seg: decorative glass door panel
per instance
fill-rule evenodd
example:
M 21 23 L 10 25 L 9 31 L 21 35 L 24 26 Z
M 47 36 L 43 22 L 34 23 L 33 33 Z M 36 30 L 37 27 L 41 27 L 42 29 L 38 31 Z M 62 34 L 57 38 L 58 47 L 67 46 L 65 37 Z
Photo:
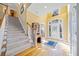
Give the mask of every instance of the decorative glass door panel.
M 50 21 L 48 24 L 48 29 L 49 37 L 52 38 L 59 39 L 63 39 L 63 21 L 58 19 L 57 19 Z

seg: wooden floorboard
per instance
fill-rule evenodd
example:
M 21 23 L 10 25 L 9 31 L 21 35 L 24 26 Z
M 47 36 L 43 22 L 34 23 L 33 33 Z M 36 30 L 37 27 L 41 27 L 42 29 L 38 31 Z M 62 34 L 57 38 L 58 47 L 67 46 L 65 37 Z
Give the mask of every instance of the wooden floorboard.
M 45 50 L 47 49 L 41 47 L 41 44 L 38 44 L 37 47 L 33 47 L 25 50 L 15 56 L 48 56 L 49 50 Z M 62 55 L 69 55 L 67 53 L 67 49 L 63 49 L 63 51 Z M 64 48 L 63 45 L 62 48 Z M 51 51 L 49 52 L 54 52 L 52 51 Z M 59 52 L 59 49 L 58 50 Z M 64 51 L 65 51 L 65 52 L 64 53 Z

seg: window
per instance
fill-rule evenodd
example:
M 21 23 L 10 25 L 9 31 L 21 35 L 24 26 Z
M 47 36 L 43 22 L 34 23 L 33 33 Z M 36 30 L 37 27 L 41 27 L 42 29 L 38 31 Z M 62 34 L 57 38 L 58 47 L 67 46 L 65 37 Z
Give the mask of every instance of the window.
M 53 15 L 51 16 L 55 16 L 59 15 L 59 9 L 55 9 L 55 11 L 53 11 Z
M 20 12 L 21 10 L 21 15 L 24 11 L 24 4 L 22 4 L 21 7 Z
M 49 21 L 48 24 L 48 37 L 50 38 L 63 39 L 63 24 L 62 20 L 56 19 L 55 20 Z

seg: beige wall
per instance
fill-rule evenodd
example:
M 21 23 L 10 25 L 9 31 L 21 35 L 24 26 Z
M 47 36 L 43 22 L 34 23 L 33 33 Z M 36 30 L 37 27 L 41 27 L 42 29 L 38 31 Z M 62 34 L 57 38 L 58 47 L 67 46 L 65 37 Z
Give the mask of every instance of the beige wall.
M 40 23 L 40 17 L 36 15 L 29 11 L 27 11 L 27 18 L 26 18 L 28 23 L 31 25 L 33 22 L 38 23 Z
M 0 26 L 2 24 L 3 18 L 5 11 L 4 10 L 6 7 L 0 4 Z
M 64 30 L 63 28 L 64 32 L 63 30 L 64 40 L 54 39 L 56 38 L 51 38 L 52 40 L 58 40 L 56 41 L 66 42 L 67 44 L 68 40 L 68 9 L 67 8 L 69 7 L 65 6 L 61 8 L 60 9 L 60 14 L 57 16 L 51 17 L 51 13 L 48 13 L 45 21 L 46 23 L 46 39 L 47 39 L 51 39 L 47 37 L 49 36 L 47 36 L 48 32 L 48 22 L 52 20 L 57 19 L 63 20 L 63 26 Z
M 28 12 L 26 7 L 25 10 L 23 14 L 20 14 L 20 9 L 19 11 L 20 7 L 21 6 L 17 7 L 18 13 L 18 15 L 21 15 L 23 23 L 24 23 L 24 24 L 25 29 L 27 25 L 27 21 L 31 26 L 32 22 L 43 23 L 45 24 L 45 35 L 46 37 L 44 38 L 49 39 L 47 35 L 48 33 L 48 23 L 50 20 L 59 19 L 63 20 L 64 25 L 63 23 L 64 29 L 63 33 L 64 37 L 64 40 L 62 41 L 58 39 L 52 38 L 50 39 L 55 40 L 62 42 L 64 42 L 68 43 L 68 9 L 67 5 L 60 8 L 60 14 L 57 16 L 52 17 L 51 15 L 53 14 L 50 12 L 46 13 L 48 14 L 42 16 L 38 16 L 30 11 L 28 9 Z M 25 5 L 26 5 L 26 4 L 25 3 Z
M 1 4 L 0 6 L 0 26 L 2 22 L 2 18 L 3 16 L 1 15 L 3 12 L 3 8 Z
M 50 16 L 53 14 L 50 12 L 49 12 L 46 14 L 42 16 L 38 16 L 30 11 L 27 11 L 26 17 L 27 15 L 26 20 L 31 26 L 32 22 L 36 22 L 42 24 L 40 23 L 44 23 L 45 27 L 45 38 L 48 39 L 56 40 L 61 42 L 68 43 L 68 6 L 66 5 L 67 6 L 63 6 L 63 7 L 59 9 L 60 13 L 58 16 L 53 16 L 55 17 Z M 63 20 L 63 24 L 64 30 L 63 28 L 64 31 L 63 32 L 64 40 L 61 41 L 61 40 L 53 38 L 48 38 L 48 22 L 51 20 L 55 20 L 53 19 L 58 19 Z

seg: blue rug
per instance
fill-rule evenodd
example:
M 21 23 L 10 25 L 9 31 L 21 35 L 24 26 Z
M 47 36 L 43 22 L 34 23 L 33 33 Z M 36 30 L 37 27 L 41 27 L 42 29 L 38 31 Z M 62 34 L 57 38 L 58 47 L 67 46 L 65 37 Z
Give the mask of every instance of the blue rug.
M 57 42 L 52 41 L 48 41 L 47 44 L 49 46 L 51 46 L 55 47 L 57 43 Z

